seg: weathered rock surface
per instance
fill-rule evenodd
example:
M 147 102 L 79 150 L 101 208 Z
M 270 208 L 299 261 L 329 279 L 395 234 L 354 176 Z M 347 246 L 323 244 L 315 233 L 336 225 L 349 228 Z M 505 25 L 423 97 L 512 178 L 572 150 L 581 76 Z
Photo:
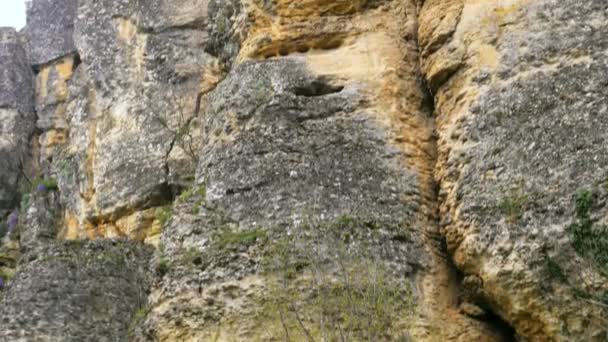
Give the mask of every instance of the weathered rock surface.
M 0 156 L 9 162 L 0 164 L 0 218 L 14 212 L 0 248 L 0 279 L 9 280 L 3 293 L 0 326 L 6 340 L 117 341 L 361 341 L 606 341 L 608 201 L 606 94 L 608 6 L 598 1 L 354 0 L 178 0 L 130 1 L 126 0 L 32 1 L 28 11 L 28 26 L 23 37 L 12 30 L 0 29 Z M 23 198 L 18 219 L 14 210 Z M 33 184 L 22 185 L 26 173 Z M 23 189 L 35 192 L 21 197 Z
M 445 266 L 438 249 L 427 244 L 436 231 L 432 171 L 434 154 L 431 116 L 425 105 L 425 95 L 417 76 L 414 3 L 395 2 L 366 7 L 362 4 L 315 2 L 302 12 L 288 10 L 284 1 L 273 5 L 258 4 L 226 22 L 231 32 L 247 26 L 249 33 L 238 42 L 241 49 L 226 79 L 202 100 L 202 142 L 195 187 L 174 206 L 171 223 L 164 230 L 157 262 L 160 275 L 150 297 L 150 312 L 135 340 L 230 340 L 339 339 L 341 329 L 354 340 L 443 339 L 500 341 L 503 337 L 487 324 L 462 316 L 450 298 L 449 277 L 438 275 Z M 350 270 L 357 270 L 355 297 L 361 295 L 368 300 L 387 301 L 388 314 L 369 308 L 355 315 L 340 305 L 355 305 L 352 297 L 340 301 L 342 291 L 350 291 Z M 386 297 L 367 297 L 363 284 L 382 287 Z M 368 328 L 357 328 L 362 319 L 370 319 Z M 321 294 L 329 287 L 335 291 L 327 299 Z M 378 273 L 370 276 L 368 261 Z M 444 292 L 443 304 L 435 295 Z M 333 313 L 320 314 L 315 310 L 328 310 Z M 361 308 L 372 304 L 361 300 Z M 241 16 L 251 21 L 244 25 Z M 302 294 L 292 297 L 293 290 Z
M 23 262 L 9 285 L 4 291 L 2 300 L 1 341 L 128 341 L 127 336 L 130 322 L 145 302 L 148 280 L 146 261 L 150 251 L 145 248 L 126 242 L 97 241 L 93 242 L 54 242 L 37 251 L 35 260 Z
M 127 241 L 60 241 L 56 239 L 61 212 L 56 191 L 40 185 L 33 194 L 26 195 L 16 229 L 12 230 L 2 241 L 0 248 L 2 255 L 1 276 L 3 283 L 1 296 L 2 302 L 1 341 L 127 341 L 128 330 L 145 303 L 150 282 L 149 261 L 153 248 Z M 6 263 L 11 257 L 19 260 L 16 273 L 13 265 Z M 13 250 L 17 240 L 20 246 L 18 251 Z
M 35 66 L 43 65 L 60 58 L 75 52 L 74 42 L 72 38 L 75 17 L 78 0 L 35 0 L 28 2 L 26 31 L 28 36 L 29 46 L 29 56 L 31 64 Z
M 30 157 L 30 140 L 34 132 L 35 117 L 34 106 L 33 75 L 27 62 L 26 53 L 18 34 L 13 28 L 0 28 L 0 159 L 2 167 L 0 167 L 0 219 L 4 220 L 10 211 L 18 207 L 19 195 L 19 185 L 23 180 Z
M 66 224 L 59 233 L 67 239 L 124 236 L 144 240 L 158 234 L 157 209 L 171 202 L 177 191 L 193 181 L 199 139 L 197 131 L 200 94 L 217 82 L 221 71 L 214 57 L 202 52 L 207 35 L 202 29 L 206 12 L 179 11 L 184 7 L 162 2 L 151 4 L 109 1 L 80 1 L 76 13 L 73 33 L 77 55 L 69 53 L 42 66 L 37 78 L 38 125 L 43 131 L 41 138 L 41 164 L 47 173 L 59 180 Z M 41 21 L 54 19 L 41 15 Z M 158 21 L 162 17 L 167 18 L 167 22 Z M 180 28 L 172 30 L 170 24 Z
M 478 278 L 481 285 L 476 295 L 513 326 L 521 337 L 536 341 L 602 341 L 608 338 L 606 326 L 606 226 L 605 190 L 607 157 L 606 146 L 606 56 L 608 25 L 608 6 L 603 2 L 557 1 L 514 1 L 492 2 L 464 1 L 426 1 L 421 11 L 420 34 L 424 73 L 431 87 L 435 90 L 437 129 L 439 136 L 439 156 L 436 173 L 441 187 L 440 193 L 442 229 L 455 264 L 468 278 Z

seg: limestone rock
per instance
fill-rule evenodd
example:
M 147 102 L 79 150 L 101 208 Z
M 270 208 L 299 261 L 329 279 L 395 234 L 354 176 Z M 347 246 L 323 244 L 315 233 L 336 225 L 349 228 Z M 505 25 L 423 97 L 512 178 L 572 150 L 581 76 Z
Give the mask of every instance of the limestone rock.
M 30 341 L 35 340 L 54 341 L 128 341 L 127 336 L 130 321 L 135 318 L 137 311 L 144 305 L 147 286 L 149 282 L 146 271 L 146 261 L 150 251 L 145 248 L 126 242 L 97 241 L 99 242 L 55 242 L 38 251 L 36 259 L 22 264 L 3 294 L 2 303 L 2 319 L 0 326 L 3 332 L 1 341 Z
M 45 189 L 45 191 L 38 191 L 29 195 L 27 199 L 23 202 L 22 214 L 19 220 L 20 222 L 18 231 L 21 249 L 29 253 L 35 253 L 37 249 L 46 247 L 50 243 L 55 240 L 56 234 L 58 209 L 57 207 L 56 194 Z
M 30 140 L 34 132 L 35 124 L 32 72 L 27 63 L 26 53 L 18 34 L 14 29 L 6 28 L 0 28 L 0 158 L 2 167 L 0 167 L 0 219 L 4 219 L 10 211 L 17 207 L 19 198 L 19 185 L 23 180 L 30 153 Z
M 240 49 L 225 80 L 202 99 L 202 139 L 195 187 L 180 196 L 163 233 L 156 259 L 158 280 L 149 299 L 150 311 L 134 340 L 262 340 L 339 338 L 335 317 L 351 322 L 343 327 L 355 340 L 436 339 L 499 341 L 504 337 L 482 321 L 471 320 L 460 313 L 447 294 L 449 279 L 437 276 L 445 265 L 432 241 L 435 229 L 432 174 L 433 148 L 432 122 L 416 72 L 415 9 L 414 3 L 354 4 L 311 1 L 301 14 L 290 1 L 244 7 L 225 21 L 223 32 L 244 32 L 236 40 Z M 341 306 L 354 300 L 340 297 L 340 289 L 350 288 L 349 277 L 354 276 L 362 294 L 368 290 L 363 284 L 380 287 L 387 293 L 400 293 L 398 297 L 385 296 L 388 313 L 364 309 L 360 317 L 368 317 L 380 329 L 357 330 L 357 319 Z M 321 293 L 329 286 L 335 296 L 319 297 L 323 304 L 316 303 L 314 293 Z M 317 317 L 318 310 L 331 310 L 335 316 Z M 378 273 L 368 274 L 368 261 Z M 410 37 L 404 42 L 394 37 Z
M 607 341 L 608 246 L 607 91 L 608 6 L 601 1 L 547 0 L 246 0 L 34 0 L 29 4 L 27 29 L 22 34 L 0 28 L 0 218 L 19 215 L 0 228 L 0 275 L 4 282 L 0 327 L 8 341 L 281 341 Z M 52 190 L 23 195 L 39 182 L 58 183 Z
M 605 78 L 607 61 L 605 51 L 608 46 L 607 5 L 600 2 L 561 1 L 523 1 L 483 2 L 462 0 L 449 2 L 426 1 L 421 11 L 420 33 L 423 46 L 425 76 L 435 92 L 439 153 L 436 174 L 441 186 L 440 194 L 442 227 L 450 252 L 457 267 L 467 275 L 476 275 L 481 281 L 481 294 L 490 307 L 513 326 L 521 337 L 536 341 L 604 340 L 608 337 L 605 323 L 607 279 L 601 250 L 605 248 L 605 209 L 602 185 L 606 180 L 606 95 Z
M 26 30 L 29 42 L 29 57 L 32 65 L 43 65 L 60 58 L 75 52 L 74 42 L 72 38 L 74 18 L 76 13 L 77 4 L 78 0 L 34 0 L 28 2 L 27 15 L 27 23 Z
M 74 39 L 78 55 L 70 55 L 43 67 L 38 77 L 39 126 L 44 130 L 41 140 L 43 165 L 48 164 L 48 173 L 59 180 L 67 225 L 60 233 L 64 238 L 129 236 L 144 240 L 158 223 L 154 218 L 154 210 L 171 202 L 176 192 L 193 182 L 200 136 L 195 128 L 199 123 L 200 96 L 218 82 L 221 75 L 221 67 L 215 58 L 203 52 L 206 41 L 205 21 L 196 18 L 206 18 L 206 7 L 202 1 L 194 12 L 181 10 L 182 6 L 160 2 L 148 5 L 122 1 L 81 1 L 78 7 L 74 27 Z M 157 19 L 165 16 L 169 21 L 162 25 Z

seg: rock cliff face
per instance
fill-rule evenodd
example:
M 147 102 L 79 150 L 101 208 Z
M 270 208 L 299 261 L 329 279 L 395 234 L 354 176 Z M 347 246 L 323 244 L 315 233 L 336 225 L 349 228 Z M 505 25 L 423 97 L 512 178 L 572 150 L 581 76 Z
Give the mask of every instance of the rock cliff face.
M 355 0 L 153 0 L 33 0 L 28 7 L 28 25 L 22 32 L 0 28 L 0 217 L 2 221 L 0 253 L 1 341 L 605 341 L 608 337 L 608 216 L 607 91 L 608 5 L 599 1 Z

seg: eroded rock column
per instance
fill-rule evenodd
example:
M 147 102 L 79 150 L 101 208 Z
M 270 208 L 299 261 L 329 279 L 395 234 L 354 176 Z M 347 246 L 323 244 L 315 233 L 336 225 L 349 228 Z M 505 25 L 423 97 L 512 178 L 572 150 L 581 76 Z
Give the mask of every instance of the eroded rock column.
M 35 117 L 33 92 L 33 76 L 28 64 L 22 37 L 13 28 L 1 28 L 0 33 L 0 151 L 0 157 L 2 165 L 0 169 L 0 219 L 4 220 L 13 209 L 17 208 L 21 190 L 19 186 L 25 181 L 25 175 L 31 175 L 28 166 L 31 166 L 30 159 L 30 140 L 34 132 Z
M 257 1 L 250 3 L 213 2 L 209 7 L 214 19 L 209 36 L 222 38 L 223 45 L 212 39 L 208 48 L 231 68 L 225 80 L 202 99 L 202 143 L 195 186 L 180 197 L 174 207 L 170 225 L 165 229 L 156 259 L 158 277 L 150 298 L 149 312 L 135 336 L 136 340 L 321 340 L 348 336 L 353 339 L 390 340 L 413 337 L 422 340 L 499 341 L 502 336 L 482 321 L 472 320 L 461 314 L 450 288 L 451 276 L 443 258 L 436 223 L 436 196 L 433 177 L 435 154 L 434 133 L 424 84 L 418 74 L 417 11 L 413 1 L 278 1 L 271 3 Z M 382 288 L 380 297 L 368 296 L 368 286 Z M 375 303 L 385 302 L 379 312 Z
M 606 161 L 606 91 L 607 5 L 596 1 L 427 1 L 420 11 L 420 36 L 423 72 L 435 96 L 439 152 L 436 175 L 440 182 L 441 224 L 453 262 L 464 274 L 463 285 L 479 305 L 493 311 L 510 323 L 521 337 L 537 341 L 606 340 L 606 290 L 605 233 Z

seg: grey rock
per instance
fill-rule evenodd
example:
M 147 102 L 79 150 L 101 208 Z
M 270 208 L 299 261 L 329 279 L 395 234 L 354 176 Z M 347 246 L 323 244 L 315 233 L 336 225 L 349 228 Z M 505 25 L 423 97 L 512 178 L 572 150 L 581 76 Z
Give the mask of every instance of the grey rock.
M 45 191 L 36 191 L 27 195 L 27 200 L 23 201 L 24 206 L 22 209 L 22 213 L 19 218 L 19 226 L 18 231 L 20 239 L 20 245 L 22 250 L 31 255 L 36 254 L 38 249 L 44 248 L 56 239 L 57 231 L 58 216 L 60 213 L 57 204 L 56 192 L 47 190 Z
M 214 65 L 215 59 L 202 51 L 207 40 L 203 27 L 180 22 L 186 14 L 195 13 L 194 22 L 199 23 L 198 17 L 206 17 L 205 7 L 202 2 L 198 8 L 203 12 L 181 12 L 181 7 L 162 2 L 152 6 L 124 1 L 81 1 L 78 8 L 74 37 L 82 63 L 72 81 L 67 102 L 66 117 L 70 133 L 65 145 L 55 158 L 54 174 L 62 180 L 62 198 L 72 208 L 80 208 L 74 213 L 82 220 L 96 221 L 100 219 L 113 221 L 135 210 L 164 205 L 171 201 L 176 191 L 193 181 L 199 140 L 194 129 L 198 124 L 198 112 L 201 88 L 206 70 Z M 166 12 L 171 20 L 154 30 L 145 23 L 155 23 Z
M 231 217 L 245 224 L 286 221 L 308 213 L 315 216 L 332 218 L 362 210 L 381 220 L 397 217 L 411 217 L 416 211 L 415 206 L 409 207 L 400 200 L 400 195 L 416 187 L 417 181 L 415 171 L 398 168 L 399 154 L 383 144 L 384 134 L 365 114 L 356 111 L 358 105 L 365 100 L 354 85 L 347 87 L 308 75 L 302 60 L 293 57 L 264 63 L 246 63 L 239 65 L 223 83 L 209 96 L 203 129 L 204 145 L 201 152 L 197 182 L 206 186 L 209 199 L 231 213 Z
M 77 0 L 34 0 L 28 3 L 27 14 L 27 22 L 26 31 L 29 38 L 29 51 L 30 63 L 33 65 L 42 65 L 61 57 L 71 54 L 75 52 L 75 47 L 72 37 L 77 5 Z
M 205 50 L 212 55 L 217 57 L 224 63 L 229 66 L 233 63 L 240 49 L 241 40 L 246 34 L 248 23 L 245 12 L 243 9 L 243 3 L 239 0 L 222 1 L 218 0 L 210 0 L 208 9 L 209 15 L 214 20 L 209 20 L 209 32 L 210 38 Z
M 607 97 L 608 6 L 600 1 L 550 0 L 512 2 L 347 0 L 322 1 L 162 0 L 34 0 L 28 11 L 28 26 L 23 34 L 0 28 L 0 219 L 17 206 L 25 165 L 39 147 L 28 148 L 38 123 L 41 175 L 58 180 L 59 192 L 33 194 L 23 203 L 18 230 L 2 239 L 0 262 L 2 276 L 17 272 L 2 295 L 0 328 L 6 341 L 278 340 L 289 330 L 287 340 L 299 340 L 297 311 L 314 327 L 316 313 L 334 312 L 345 292 L 369 299 L 366 285 L 387 295 L 379 305 L 359 302 L 355 309 L 377 308 L 384 324 L 379 335 L 365 329 L 351 329 L 353 340 L 426 340 L 485 341 L 606 340 L 608 249 Z M 154 254 L 139 243 L 109 240 L 119 236 L 160 244 Z M 429 110 L 427 87 L 433 92 L 435 116 Z M 56 239 L 102 239 L 96 242 L 61 242 Z M 34 96 L 31 66 L 38 71 Z
M 209 0 L 177 0 L 173 1 L 159 0 L 152 0 L 145 3 L 147 4 L 138 6 L 138 13 L 139 23 L 144 30 L 156 32 L 167 30 L 171 28 L 188 29 L 204 29 L 210 18 L 208 15 Z
M 9 212 L 16 207 L 19 196 L 19 184 L 23 177 L 24 167 L 27 163 L 30 153 L 29 149 L 30 139 L 34 131 L 35 116 L 34 109 L 32 72 L 27 63 L 25 51 L 15 30 L 8 28 L 0 28 L 0 159 L 2 163 L 0 170 L 0 218 L 4 218 Z
M 205 100 L 203 140 L 194 195 L 174 206 L 171 222 L 166 226 L 161 241 L 163 247 L 156 258 L 163 269 L 153 291 L 152 310 L 135 340 L 176 338 L 181 333 L 193 339 L 203 339 L 214 331 L 212 325 L 232 320 L 237 322 L 229 333 L 242 339 L 262 338 L 260 326 L 255 324 L 255 312 L 263 302 L 272 301 L 271 280 L 263 271 L 265 261 L 278 241 L 299 241 L 293 246 L 316 255 L 329 269 L 340 264 L 334 257 L 341 252 L 340 246 L 365 260 L 376 262 L 376 268 L 389 270 L 385 284 L 400 283 L 399 291 L 413 290 L 413 280 L 417 270 L 427 268 L 431 260 L 424 248 L 420 231 L 415 229 L 416 215 L 421 199 L 417 194 L 418 185 L 415 171 L 402 167 L 400 154 L 386 144 L 383 132 L 369 116 L 355 110 L 365 97 L 355 86 L 345 87 L 311 75 L 299 58 L 286 58 L 275 61 L 243 63 L 235 68 L 226 79 Z M 260 234 L 257 239 L 226 243 L 226 235 L 242 236 Z M 193 315 L 186 327 L 181 326 L 183 309 Z M 261 278 L 261 282 L 248 285 L 247 279 Z M 310 261 L 303 257 L 298 262 L 305 264 Z M 412 300 L 405 294 L 400 300 Z M 305 293 L 313 288 L 301 288 Z
M 128 242 L 114 241 L 95 241 L 93 242 L 58 242 L 52 243 L 37 251 L 36 258 L 23 264 L 4 292 L 1 300 L 2 316 L 0 327 L 3 332 L 0 341 L 128 341 L 127 336 L 129 325 L 138 309 L 145 305 L 146 290 L 149 283 L 147 272 L 148 249 Z
M 518 4 L 508 8 L 492 7 L 464 11 L 449 43 L 468 53 L 462 67 L 440 86 L 436 98 L 439 141 L 438 177 L 441 184 L 441 213 L 447 244 L 456 266 L 466 274 L 480 279 L 480 294 L 493 310 L 511 324 L 519 335 L 530 340 L 556 340 L 599 341 L 608 338 L 605 322 L 607 285 L 606 261 L 604 257 L 606 224 L 605 188 L 608 158 L 605 147 L 608 139 L 606 78 L 608 61 L 605 52 L 608 47 L 607 4 L 599 2 L 561 1 L 540 1 Z M 436 70 L 450 63 L 454 56 L 446 44 L 427 60 Z M 482 21 L 495 17 L 497 21 L 480 26 L 470 25 L 471 20 Z M 474 75 L 484 75 L 472 82 L 467 79 Z M 429 4 L 427 9 L 431 15 L 434 4 Z M 489 61 L 484 66 L 478 63 L 485 58 Z

